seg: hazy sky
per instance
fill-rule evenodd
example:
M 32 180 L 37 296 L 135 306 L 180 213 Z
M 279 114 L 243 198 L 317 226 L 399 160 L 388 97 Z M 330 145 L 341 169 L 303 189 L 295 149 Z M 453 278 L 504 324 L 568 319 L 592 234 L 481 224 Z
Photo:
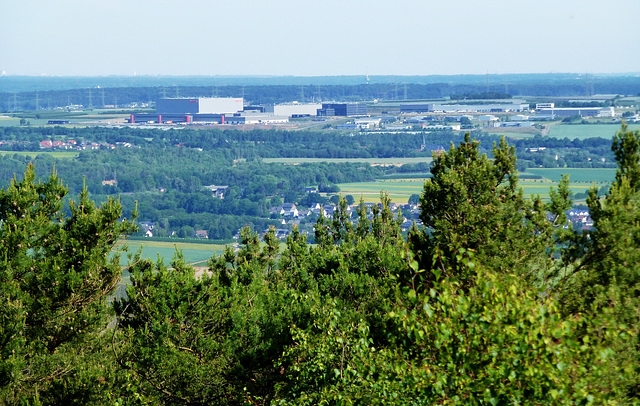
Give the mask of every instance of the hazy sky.
M 412 0 L 259 0 L 3 0 L 0 4 L 0 70 L 9 75 L 220 75 L 287 75 L 306 76 L 331 75 L 397 75 L 576 72 L 591 73 L 640 72 L 640 0 L 511 0 Z

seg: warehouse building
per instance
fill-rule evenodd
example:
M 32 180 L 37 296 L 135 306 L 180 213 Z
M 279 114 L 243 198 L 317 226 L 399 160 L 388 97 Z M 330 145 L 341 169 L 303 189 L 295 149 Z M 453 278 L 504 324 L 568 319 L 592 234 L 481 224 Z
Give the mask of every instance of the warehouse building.
M 193 115 L 202 114 L 231 114 L 244 110 L 243 98 L 204 98 L 166 98 L 157 100 L 156 105 L 156 113 L 161 114 L 189 114 Z
M 322 108 L 322 105 L 318 103 L 292 103 L 288 104 L 284 104 L 274 105 L 268 106 L 266 111 L 272 113 L 277 116 L 299 117 L 310 116 L 316 116 L 318 110 Z
M 359 116 L 367 116 L 367 105 L 364 103 L 323 103 L 322 108 L 317 110 L 317 116 L 346 116 L 350 117 Z
M 543 108 L 538 110 L 536 114 L 536 119 L 554 119 L 564 117 L 576 116 L 589 117 L 615 117 L 615 112 L 613 107 L 576 107 L 574 108 Z
M 128 122 L 132 123 L 156 123 L 161 124 L 184 123 L 212 123 L 225 124 L 225 115 L 232 115 L 237 113 L 243 111 L 243 98 L 163 98 L 156 102 L 156 113 L 139 113 L 130 115 Z
M 516 103 L 503 103 L 481 104 L 446 104 L 424 103 L 409 103 L 400 105 L 400 111 L 403 113 L 424 113 L 428 112 L 451 113 L 486 113 L 509 112 L 518 112 L 527 111 L 530 106 L 526 103 Z

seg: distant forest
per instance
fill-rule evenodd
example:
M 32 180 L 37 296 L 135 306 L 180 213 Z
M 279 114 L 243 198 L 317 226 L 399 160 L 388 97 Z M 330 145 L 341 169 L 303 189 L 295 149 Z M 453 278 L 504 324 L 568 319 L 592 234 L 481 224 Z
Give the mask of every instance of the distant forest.
M 294 101 L 307 102 L 325 100 L 341 101 L 435 99 L 467 94 L 498 93 L 514 96 L 554 97 L 563 96 L 588 96 L 596 94 L 616 94 L 633 95 L 640 94 L 640 76 L 573 74 L 514 74 L 510 75 L 397 76 L 370 76 L 367 82 L 366 76 L 310 77 L 146 77 L 19 77 L 0 77 L 0 111 L 5 112 L 53 108 L 71 105 L 81 105 L 86 107 L 123 106 L 128 104 L 153 102 L 161 97 L 244 97 L 246 101 L 255 104 Z

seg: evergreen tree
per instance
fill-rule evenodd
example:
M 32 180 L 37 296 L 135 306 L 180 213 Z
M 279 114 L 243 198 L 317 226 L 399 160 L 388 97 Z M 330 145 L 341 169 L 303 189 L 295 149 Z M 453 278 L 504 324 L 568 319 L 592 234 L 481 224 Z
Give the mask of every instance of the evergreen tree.
M 80 359 L 92 347 L 91 342 L 99 332 L 106 328 L 109 318 L 107 296 L 113 292 L 121 277 L 121 269 L 118 255 L 108 255 L 120 238 L 133 232 L 135 228 L 130 221 L 122 220 L 122 211 L 118 201 L 110 200 L 98 208 L 89 198 L 86 189 L 80 194 L 79 201 L 70 201 L 70 216 L 64 214 L 62 200 L 68 191 L 54 173 L 44 183 L 36 183 L 34 167 L 29 165 L 22 181 L 14 179 L 8 188 L 0 190 L 0 320 L 0 394 L 5 403 L 24 402 L 46 402 L 48 396 L 69 401 L 74 397 L 73 390 L 87 391 L 73 385 L 86 366 Z
M 618 322 L 631 327 L 633 332 L 630 339 L 616 350 L 616 362 L 620 364 L 630 362 L 640 365 L 640 353 L 639 349 L 640 325 L 640 130 L 631 131 L 625 124 L 616 134 L 612 146 L 618 166 L 615 180 L 605 198 L 598 197 L 595 187 L 590 190 L 587 202 L 593 222 L 593 229 L 582 234 L 576 233 L 565 251 L 565 271 L 556 289 L 563 309 L 566 314 L 586 313 L 593 314 L 608 310 L 612 312 Z M 628 396 L 636 398 L 640 390 L 640 370 L 636 369 L 614 384 L 626 388 Z
M 475 252 L 476 261 L 497 272 L 518 271 L 523 275 L 532 279 L 539 277 L 549 265 L 546 250 L 553 245 L 551 228 L 546 218 L 546 208 L 538 198 L 533 201 L 524 198 L 522 191 L 518 186 L 515 149 L 507 144 L 503 138 L 499 145 L 493 145 L 493 160 L 480 153 L 478 141 L 472 140 L 466 133 L 464 142 L 445 153 L 435 156 L 431 171 L 433 176 L 425 181 L 423 194 L 420 200 L 421 218 L 425 227 L 425 233 L 413 232 L 412 242 L 424 269 L 431 270 L 437 279 L 442 273 L 457 269 L 456 264 L 460 257 L 456 251 L 459 247 Z M 458 275 L 462 283 L 474 275 Z

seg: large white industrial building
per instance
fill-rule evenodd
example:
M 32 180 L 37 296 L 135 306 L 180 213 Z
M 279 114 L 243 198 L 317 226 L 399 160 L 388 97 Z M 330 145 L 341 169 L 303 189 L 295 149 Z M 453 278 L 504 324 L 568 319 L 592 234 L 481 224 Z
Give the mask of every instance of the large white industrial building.
M 322 104 L 306 103 L 292 103 L 290 104 L 282 104 L 273 106 L 273 114 L 277 116 L 286 116 L 290 117 L 299 116 L 317 116 L 317 110 L 322 108 Z
M 243 98 L 207 98 L 199 97 L 197 98 L 165 98 L 157 100 L 156 105 L 156 114 L 231 114 L 242 111 L 244 106 Z

